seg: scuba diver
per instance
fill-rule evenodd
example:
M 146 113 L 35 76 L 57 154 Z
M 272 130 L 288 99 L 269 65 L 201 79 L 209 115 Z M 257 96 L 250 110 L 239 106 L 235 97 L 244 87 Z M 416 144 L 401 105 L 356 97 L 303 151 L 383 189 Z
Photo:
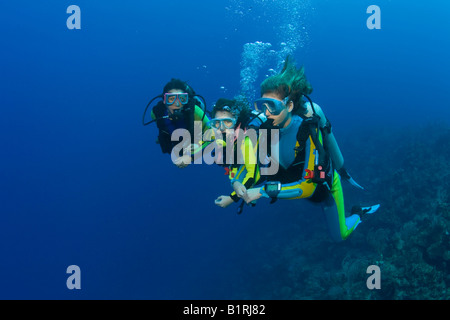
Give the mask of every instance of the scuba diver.
M 242 197 L 247 203 L 255 201 L 262 197 L 271 198 L 271 204 L 278 199 L 296 199 L 305 198 L 321 205 L 325 214 L 332 240 L 339 241 L 345 240 L 355 229 L 361 221 L 362 215 L 373 213 L 378 209 L 379 205 L 366 207 L 354 206 L 351 215 L 346 218 L 344 204 L 344 197 L 341 182 L 341 178 L 347 179 L 353 186 L 363 189 L 350 176 L 344 167 L 343 158 L 331 129 L 331 125 L 319 105 L 313 103 L 308 96 L 313 90 L 306 78 L 303 67 L 298 70 L 288 55 L 281 72 L 264 80 L 261 85 L 261 98 L 255 101 L 255 110 L 262 112 L 267 116 L 267 121 L 260 127 L 270 130 L 279 130 L 279 140 L 272 145 L 272 149 L 278 147 L 278 152 L 269 155 L 271 160 L 279 162 L 279 168 L 276 174 L 265 177 L 266 181 L 262 187 L 248 189 Z
M 184 148 L 192 148 L 192 153 L 178 157 L 173 161 L 177 167 L 184 168 L 191 162 L 191 157 L 197 152 L 201 152 L 201 148 L 196 148 L 191 146 L 198 146 L 194 132 L 194 125 L 196 121 L 201 121 L 202 126 L 201 131 L 208 129 L 207 125 L 209 120 L 206 114 L 206 104 L 203 98 L 199 95 L 185 82 L 174 78 L 163 87 L 163 93 L 150 100 L 145 109 L 143 117 L 143 126 L 156 122 L 159 131 L 157 142 L 160 146 L 163 153 L 172 154 L 173 149 L 180 141 L 172 141 L 171 136 L 176 129 L 185 129 L 189 132 L 191 139 Z M 146 113 L 151 104 L 158 99 L 161 100 L 152 108 L 151 117 L 153 120 L 146 122 Z
M 246 188 L 251 188 L 260 178 L 259 171 L 257 167 L 257 161 L 255 148 L 257 144 L 257 133 L 255 129 L 265 122 L 266 118 L 264 115 L 251 110 L 246 102 L 235 99 L 231 100 L 223 98 L 220 98 L 213 107 L 211 114 L 212 118 L 209 123 L 214 133 L 214 143 L 220 147 L 214 149 L 214 156 L 219 164 L 225 167 L 225 173 L 229 178 L 234 191 L 229 195 L 221 195 L 215 200 L 215 204 L 221 207 L 225 208 L 234 202 L 238 202 L 248 189 Z M 245 203 L 243 200 L 238 209 L 238 213 L 241 213 Z M 232 144 L 232 149 L 228 144 Z

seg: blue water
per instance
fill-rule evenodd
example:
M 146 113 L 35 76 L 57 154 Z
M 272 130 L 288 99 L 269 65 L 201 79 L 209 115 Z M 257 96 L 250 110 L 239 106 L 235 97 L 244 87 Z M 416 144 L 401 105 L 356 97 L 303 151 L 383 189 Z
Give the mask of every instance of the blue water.
M 234 206 L 223 210 L 214 205 L 214 198 L 230 191 L 228 180 L 218 166 L 192 165 L 185 169 L 176 168 L 155 142 L 157 133 L 156 126 L 141 126 L 142 114 L 148 100 L 161 93 L 164 84 L 174 77 L 185 80 L 205 98 L 209 107 L 220 97 L 231 98 L 239 93 L 245 80 L 241 76 L 244 60 L 258 68 L 257 80 L 251 84 L 256 91 L 269 68 L 278 68 L 276 58 L 258 62 L 243 55 L 245 44 L 269 43 L 276 54 L 288 45 L 297 63 L 305 66 L 306 74 L 314 89 L 312 97 L 323 109 L 333 124 L 337 137 L 354 132 L 362 126 L 386 130 L 437 122 L 448 124 L 450 104 L 449 75 L 450 44 L 448 14 L 450 7 L 449 1 L 300 1 L 227 0 L 215 1 L 4 1 L 0 3 L 1 146 L 0 169 L 0 299 L 217 299 L 270 297 L 238 292 L 254 267 L 265 264 L 263 252 L 268 249 L 263 237 L 289 224 L 294 212 L 321 212 L 307 203 L 283 203 L 271 206 L 266 201 L 238 216 Z M 68 5 L 77 4 L 81 10 L 81 30 L 69 30 L 66 25 Z M 381 7 L 381 30 L 369 30 L 366 25 L 368 5 Z M 66 268 L 77 264 L 81 270 L 81 290 L 68 290 Z M 303 226 L 301 233 L 327 233 L 319 219 L 312 227 Z M 277 245 L 281 248 L 292 239 L 280 232 Z M 345 155 L 358 156 L 341 141 Z

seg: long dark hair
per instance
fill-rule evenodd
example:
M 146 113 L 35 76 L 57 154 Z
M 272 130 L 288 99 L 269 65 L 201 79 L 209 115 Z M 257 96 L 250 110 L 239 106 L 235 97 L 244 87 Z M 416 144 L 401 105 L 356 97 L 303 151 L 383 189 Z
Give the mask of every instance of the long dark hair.
M 312 87 L 306 78 L 303 65 L 300 69 L 296 69 L 295 63 L 291 57 L 292 56 L 287 56 L 282 71 L 278 74 L 265 79 L 260 86 L 262 95 L 269 92 L 277 95 L 283 99 L 288 97 L 289 101 L 293 101 L 294 105 L 293 113 L 297 114 L 305 113 L 303 95 L 308 95 L 313 91 Z

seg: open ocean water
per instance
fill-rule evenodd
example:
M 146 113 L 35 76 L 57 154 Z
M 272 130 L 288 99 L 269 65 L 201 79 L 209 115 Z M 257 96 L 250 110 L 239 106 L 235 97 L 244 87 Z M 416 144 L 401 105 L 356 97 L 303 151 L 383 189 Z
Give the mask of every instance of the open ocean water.
M 17 1 L 0 2 L 0 186 L 0 299 L 436 299 L 449 299 L 450 269 L 449 119 L 450 113 L 450 30 L 448 1 L 219 0 L 129 1 Z M 215 206 L 214 199 L 232 190 L 222 168 L 214 165 L 192 165 L 184 169 L 176 168 L 156 143 L 157 125 L 142 126 L 142 114 L 149 100 L 162 92 L 163 87 L 172 77 L 184 80 L 206 99 L 208 110 L 220 97 L 231 98 L 243 93 L 250 101 L 258 97 L 260 81 L 279 71 L 288 53 L 303 67 L 314 90 L 310 97 L 320 105 L 331 122 L 349 170 L 357 181 L 366 187 L 365 193 L 344 184 L 346 207 L 358 203 L 381 203 L 380 211 L 366 220 L 346 242 L 334 243 L 330 240 L 321 209 L 303 200 L 270 203 L 264 199 L 238 216 L 236 204 L 224 209 Z M 381 273 L 381 289 L 367 288 L 368 266 L 377 265 Z M 67 287 L 73 271 L 67 267 L 76 265 L 80 289 Z M 375 11 L 366 12 L 371 5 L 377 6 L 379 29 L 368 26 Z

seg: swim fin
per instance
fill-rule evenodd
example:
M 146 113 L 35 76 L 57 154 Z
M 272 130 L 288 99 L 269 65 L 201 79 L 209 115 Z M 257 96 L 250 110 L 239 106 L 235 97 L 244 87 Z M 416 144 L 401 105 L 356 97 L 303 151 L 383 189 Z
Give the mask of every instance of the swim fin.
M 362 186 L 357 183 L 349 174 L 347 170 L 343 167 L 338 170 L 337 170 L 340 176 L 350 183 L 352 185 L 360 189 L 365 190 Z
M 380 205 L 381 204 L 376 204 L 376 205 L 365 207 L 357 206 L 353 206 L 352 209 L 351 213 L 353 214 L 357 214 L 361 217 L 362 217 L 366 214 L 372 214 L 376 212 L 379 209 Z
M 369 207 L 363 207 L 361 208 L 364 214 L 371 214 L 375 212 L 379 209 L 380 205 L 381 204 L 376 204 L 378 205 L 374 205 Z

